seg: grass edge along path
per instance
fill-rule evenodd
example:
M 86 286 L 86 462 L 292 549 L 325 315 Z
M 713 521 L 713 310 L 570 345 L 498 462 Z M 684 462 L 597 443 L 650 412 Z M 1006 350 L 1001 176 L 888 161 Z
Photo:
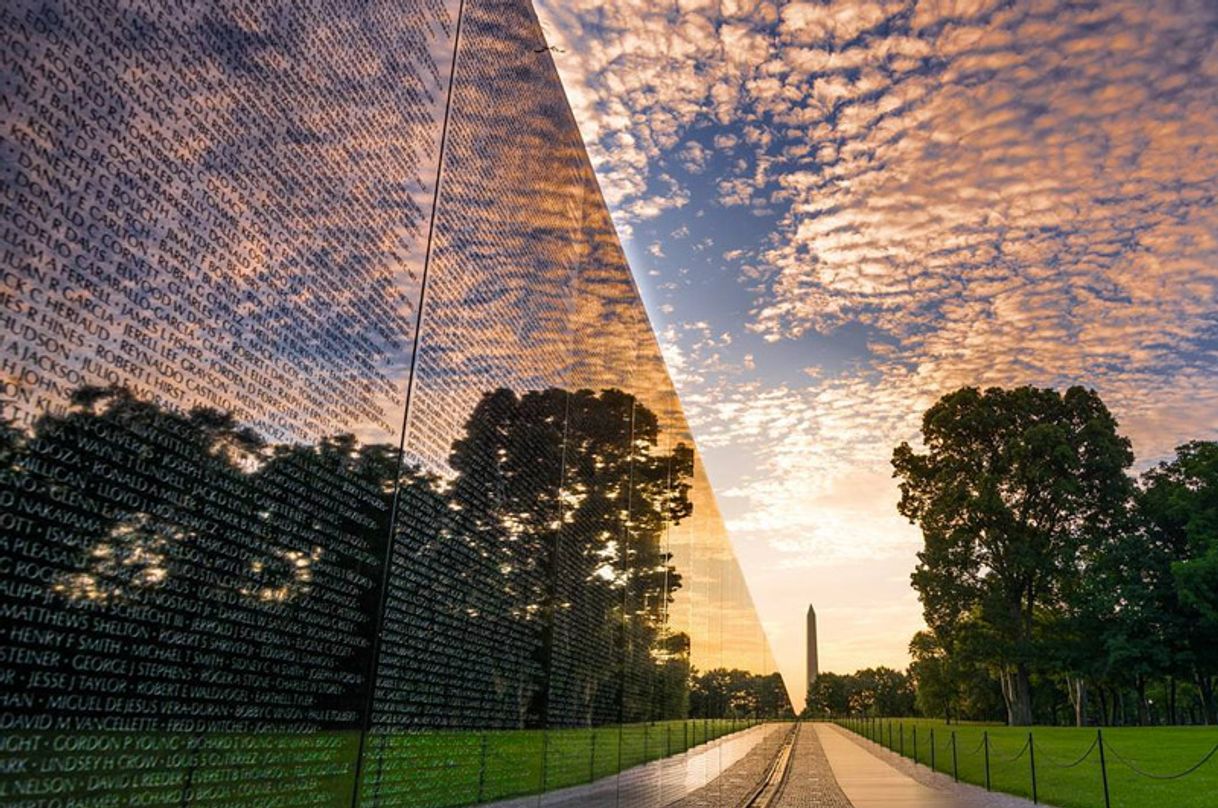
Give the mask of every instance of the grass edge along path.
M 959 780 L 1064 808 L 1215 808 L 1218 804 L 1218 727 L 1012 727 L 968 723 L 951 725 L 931 719 L 842 719 L 834 723 L 911 760 Z

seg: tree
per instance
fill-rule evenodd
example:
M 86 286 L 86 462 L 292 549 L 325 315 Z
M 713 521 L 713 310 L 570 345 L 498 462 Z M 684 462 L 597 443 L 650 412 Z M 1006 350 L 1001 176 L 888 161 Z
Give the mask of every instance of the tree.
M 1145 473 L 1138 502 L 1149 545 L 1160 550 L 1153 556 L 1160 559 L 1158 574 L 1154 580 L 1159 610 L 1171 616 L 1174 626 L 1171 634 L 1180 640 L 1174 662 L 1190 670 L 1201 697 L 1205 723 L 1218 723 L 1218 705 L 1215 698 L 1218 670 L 1218 442 L 1192 442 L 1178 448 L 1176 458 Z
M 243 671 L 241 655 L 229 652 L 232 625 L 257 627 L 259 637 L 282 639 L 277 658 L 342 684 L 319 689 L 316 681 L 279 673 L 273 685 L 343 729 L 366 709 L 373 648 L 380 627 L 378 708 L 404 728 L 568 726 L 685 717 L 691 640 L 667 624 L 668 605 L 682 581 L 663 545 L 664 529 L 689 515 L 693 452 L 686 444 L 661 442 L 657 417 L 632 396 L 617 390 L 488 391 L 470 414 L 450 457 L 452 474 L 444 479 L 402 464 L 398 445 L 361 443 L 353 434 L 328 435 L 310 443 L 271 443 L 227 413 L 201 407 L 182 414 L 138 398 L 126 389 L 83 387 L 62 412 L 43 414 L 27 433 L 0 422 L 0 499 L 22 514 L 24 530 L 58 544 L 43 596 L 62 607 L 120 618 L 138 604 L 155 624 L 201 625 L 191 643 L 216 658 L 192 673 L 201 678 L 218 665 Z M 129 656 L 132 671 L 147 658 Z
M 882 666 L 857 671 L 853 676 L 854 684 L 852 698 L 859 711 L 878 716 L 888 717 L 910 715 L 914 712 L 915 696 L 912 683 L 907 674 Z
M 273 712 L 231 698 L 223 708 L 192 701 L 196 684 L 245 674 L 254 653 L 232 651 L 241 626 L 254 632 L 265 649 L 273 642 L 280 667 L 259 686 L 274 695 L 266 703 L 289 702 L 314 713 L 319 728 L 349 729 L 365 703 L 394 488 L 411 484 L 405 472 L 400 481 L 396 446 L 360 443 L 351 435 L 332 435 L 308 445 L 269 444 L 229 414 L 205 407 L 179 413 L 138 398 L 123 388 L 80 387 L 62 411 L 44 413 L 27 432 L 0 432 L 0 498 L 19 511 L 55 551 L 46 573 L 44 599 L 63 614 L 84 613 L 129 625 L 133 638 L 150 628 L 189 630 L 189 642 L 200 661 L 184 664 L 181 706 L 232 726 L 271 727 Z M 154 664 L 164 651 L 151 643 L 128 643 L 105 652 L 124 664 L 131 693 L 164 684 Z M 317 688 L 324 676 L 334 687 Z
M 445 714 L 427 713 L 428 722 L 475 715 L 486 726 L 541 728 L 680 717 L 688 668 L 688 639 L 668 633 L 664 615 L 682 580 L 662 546 L 664 528 L 690 515 L 689 482 L 693 469 L 693 449 L 678 442 L 668 452 L 658 451 L 660 431 L 656 415 L 631 395 L 615 389 L 570 391 L 551 388 L 520 393 L 505 388 L 486 392 L 468 418 L 465 434 L 453 444 L 450 463 L 455 473 L 442 499 L 406 505 L 400 529 L 413 569 L 426 571 L 409 611 L 434 651 L 418 655 L 416 677 L 443 692 Z
M 950 723 L 953 713 L 957 712 L 957 702 L 959 695 L 959 683 L 955 675 L 953 660 L 936 637 L 930 631 L 919 631 L 911 641 L 909 648 L 912 659 L 910 674 L 916 686 L 916 709 L 924 716 L 941 716 Z
M 913 715 L 915 705 L 915 694 L 912 680 L 908 674 L 881 666 L 861 670 L 849 675 L 841 675 L 830 672 L 820 674 L 810 687 L 804 717 L 813 718 L 856 713 L 889 717 Z
M 1039 655 L 1043 614 L 1060 608 L 1064 591 L 1078 575 L 1080 554 L 1091 542 L 1122 527 L 1133 487 L 1125 470 L 1133 463 L 1129 441 L 1117 433 L 1117 423 L 1095 392 L 1074 386 L 1065 392 L 1029 387 L 980 390 L 968 386 L 941 398 L 922 418 L 922 438 L 927 452 L 918 454 L 905 442 L 895 450 L 892 462 L 902 490 L 898 511 L 923 530 L 924 546 L 911 582 L 920 595 L 928 625 L 936 632 L 947 631 L 971 614 L 993 635 L 992 662 L 1000 676 L 1010 724 L 1031 724 L 1031 671 Z
M 850 677 L 829 672 L 819 674 L 809 687 L 803 716 L 807 718 L 820 718 L 847 715 L 850 711 L 850 704 L 849 700 L 851 684 Z

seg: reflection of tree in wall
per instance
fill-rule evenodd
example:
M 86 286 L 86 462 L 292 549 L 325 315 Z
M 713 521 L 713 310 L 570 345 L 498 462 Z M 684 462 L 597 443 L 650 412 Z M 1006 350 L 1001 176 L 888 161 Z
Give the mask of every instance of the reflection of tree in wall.
M 444 481 L 399 467 L 398 450 L 388 445 L 362 445 L 351 435 L 330 436 L 311 445 L 270 445 L 223 413 L 205 408 L 176 414 L 117 389 L 81 388 L 64 413 L 43 416 L 28 434 L 4 427 L 0 440 L 0 495 L 30 520 L 32 534 L 47 537 L 57 570 L 48 585 L 62 606 L 127 620 L 137 604 L 162 610 L 147 613 L 154 634 L 175 621 L 195 632 L 195 650 L 222 649 L 232 627 L 262 628 L 304 667 L 317 666 L 317 656 L 296 647 L 330 630 L 344 639 L 327 645 L 332 680 L 345 683 L 311 700 L 313 709 L 337 711 L 311 726 L 350 726 L 361 708 L 393 495 L 400 496 L 396 561 L 386 619 L 386 654 L 406 661 L 380 679 L 380 693 L 391 692 L 396 726 L 501 726 L 582 725 L 685 716 L 690 638 L 666 630 L 666 607 L 681 581 L 661 543 L 665 525 L 688 516 L 692 450 L 679 443 L 670 453 L 656 452 L 660 433 L 655 415 L 622 391 L 494 391 L 484 395 L 452 449 L 453 478 Z M 270 687 L 294 689 L 280 677 Z M 146 653 L 127 648 L 131 662 Z
M 189 688 L 198 683 L 202 669 L 252 670 L 229 651 L 231 640 L 251 638 L 249 657 L 258 657 L 266 644 L 279 645 L 278 667 L 319 661 L 307 644 L 325 636 L 327 663 L 314 666 L 318 686 L 293 686 L 285 673 L 258 684 L 241 677 L 241 684 L 252 689 L 299 690 L 317 713 L 287 722 L 304 729 L 351 725 L 361 702 L 358 683 L 366 671 L 376 602 L 375 562 L 383 556 L 396 454 L 389 446 L 359 446 L 351 436 L 335 436 L 311 445 L 268 445 L 224 413 L 202 408 L 175 414 L 117 389 L 80 388 L 65 413 L 43 415 L 28 434 L 6 429 L 0 493 L 14 510 L 30 518 L 29 544 L 17 553 L 41 559 L 50 570 L 51 605 L 141 625 L 156 644 L 192 668 L 175 682 Z M 149 648 L 127 643 L 117 655 L 133 663 L 148 658 Z M 169 629 L 191 640 L 162 640 Z M 214 654 L 203 664 L 191 654 Z
M 665 524 L 690 513 L 687 479 L 692 475 L 692 450 L 679 444 L 670 455 L 655 452 L 660 432 L 654 415 L 629 395 L 616 390 L 570 392 L 554 388 L 522 394 L 502 389 L 485 394 L 468 420 L 465 435 L 454 443 L 450 463 L 455 472 L 442 503 L 403 503 L 399 542 L 421 579 L 404 618 L 423 644 L 410 677 L 429 683 L 446 709 L 430 709 L 424 700 L 412 706 L 414 720 L 422 724 L 505 726 L 584 725 L 680 714 L 684 704 L 683 643 L 664 633 L 664 610 L 681 581 L 660 544 Z M 650 703 L 656 684 L 672 678 L 676 667 L 681 692 L 663 704 Z
M 769 674 L 755 674 L 748 671 L 736 669 L 716 668 L 692 677 L 689 694 L 690 716 L 694 718 L 723 718 L 746 717 L 784 718 L 792 717 L 793 713 L 781 675 L 777 672 Z

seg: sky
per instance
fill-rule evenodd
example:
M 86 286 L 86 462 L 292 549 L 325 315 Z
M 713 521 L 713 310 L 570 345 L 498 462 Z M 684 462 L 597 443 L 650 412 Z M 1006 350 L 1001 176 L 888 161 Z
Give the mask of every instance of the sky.
M 909 581 L 921 535 L 898 515 L 889 459 L 901 440 L 916 441 L 921 413 L 943 394 L 965 385 L 1084 385 L 1097 389 L 1134 444 L 1139 470 L 1163 458 L 1185 439 L 1218 437 L 1218 6 L 1211 0 L 936 0 L 797 2 L 758 0 L 536 0 L 547 38 L 720 502 L 749 586 L 792 695 L 803 702 L 803 616 L 810 601 L 819 615 L 821 669 L 845 672 L 878 664 L 906 666 L 908 641 L 923 621 Z

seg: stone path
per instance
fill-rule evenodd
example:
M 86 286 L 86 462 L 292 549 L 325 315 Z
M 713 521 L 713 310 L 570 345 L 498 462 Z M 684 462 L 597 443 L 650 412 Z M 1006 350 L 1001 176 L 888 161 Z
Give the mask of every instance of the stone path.
M 848 738 L 843 730 L 833 725 L 817 724 L 813 726 L 822 744 L 836 780 L 854 808 L 959 808 L 959 804 L 951 794 L 935 789 L 912 778 Z
M 807 723 L 800 725 L 786 779 L 775 808 L 851 808 L 851 804 L 836 780 L 822 745 L 816 725 Z

